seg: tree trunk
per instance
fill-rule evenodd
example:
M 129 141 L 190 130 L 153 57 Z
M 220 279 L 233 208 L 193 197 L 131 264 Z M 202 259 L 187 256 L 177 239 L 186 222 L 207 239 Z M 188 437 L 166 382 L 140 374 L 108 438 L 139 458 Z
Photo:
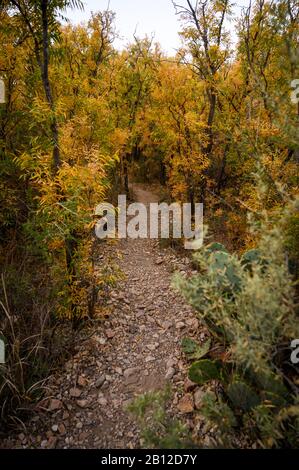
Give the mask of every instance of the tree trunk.
M 209 97 L 209 101 L 210 105 L 209 108 L 209 112 L 207 124 L 207 133 L 208 141 L 204 149 L 204 152 L 206 156 L 210 155 L 213 148 L 213 132 L 212 127 L 214 120 L 215 113 L 216 107 L 216 103 L 217 99 L 215 91 L 211 90 Z
M 162 158 L 160 160 L 160 176 L 159 174 L 160 179 L 160 183 L 164 186 L 166 185 L 166 170 L 164 162 Z
M 129 196 L 129 185 L 128 168 L 128 154 L 126 153 L 124 157 L 123 166 L 123 171 L 124 181 L 123 179 L 124 188 L 126 195 Z
M 191 205 L 191 215 L 193 219 L 195 215 L 195 195 L 193 185 L 189 185 L 191 186 L 188 186 L 188 197 L 189 201 L 188 201 Z
M 43 60 L 41 66 L 42 81 L 47 101 L 49 105 L 51 112 L 51 128 L 53 143 L 53 161 L 54 173 L 58 173 L 57 172 L 61 164 L 59 144 L 59 137 L 58 126 L 57 121 L 55 115 L 55 109 L 49 78 L 49 37 L 48 6 L 48 0 L 41 0 L 42 20 L 42 46 Z
M 226 144 L 224 152 L 223 159 L 222 159 L 219 173 L 218 178 L 216 190 L 216 194 L 218 194 L 219 195 L 221 191 L 223 182 L 225 175 L 226 166 L 227 160 L 227 155 L 229 148 L 229 144 Z
M 76 233 L 73 233 L 67 238 L 65 240 L 66 264 L 68 276 L 68 283 L 71 290 L 77 277 L 75 265 L 75 257 L 78 247 L 78 243 L 76 237 Z M 79 325 L 80 320 L 77 309 L 77 305 L 72 299 L 71 304 L 71 309 L 72 321 L 73 329 L 77 329 Z M 71 291 L 71 296 L 73 299 L 73 294 Z
M 215 112 L 216 108 L 217 98 L 215 91 L 213 89 L 208 92 L 209 104 L 209 111 L 206 130 L 207 142 L 204 146 L 202 150 L 205 157 L 209 159 L 213 149 L 213 131 L 212 127 L 214 120 Z M 206 190 L 206 183 L 207 185 L 206 176 L 206 171 L 203 175 L 202 182 L 200 186 L 200 197 L 201 201 L 200 202 L 204 204 L 205 200 Z

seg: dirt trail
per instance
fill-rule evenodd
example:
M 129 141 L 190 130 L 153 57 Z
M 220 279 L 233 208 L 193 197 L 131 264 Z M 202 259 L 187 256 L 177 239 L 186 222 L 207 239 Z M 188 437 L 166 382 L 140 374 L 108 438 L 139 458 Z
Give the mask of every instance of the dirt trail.
M 39 410 L 28 425 L 27 431 L 20 434 L 17 439 L 8 441 L 7 446 L 13 447 L 74 448 L 137 448 L 142 447 L 138 425 L 126 408 L 135 396 L 146 391 L 161 389 L 170 381 L 175 392 L 173 400 L 169 405 L 171 411 L 190 407 L 184 391 L 184 383 L 186 379 L 186 367 L 180 346 L 182 337 L 198 334 L 198 323 L 191 309 L 177 293 L 173 291 L 170 285 L 173 270 L 191 271 L 187 259 L 179 259 L 171 249 L 161 249 L 157 240 L 122 240 L 111 246 L 106 246 L 107 254 L 112 256 L 126 276 L 109 294 L 108 308 L 112 312 L 93 337 L 78 347 L 78 353 L 65 366 L 65 370 L 50 381 L 51 396 L 44 405 L 47 411 Z M 146 204 L 157 201 L 157 196 L 140 185 L 134 185 L 135 200 Z M 103 261 L 102 254 L 98 261 L 97 269 L 100 270 Z M 180 402 L 183 394 L 185 398 Z

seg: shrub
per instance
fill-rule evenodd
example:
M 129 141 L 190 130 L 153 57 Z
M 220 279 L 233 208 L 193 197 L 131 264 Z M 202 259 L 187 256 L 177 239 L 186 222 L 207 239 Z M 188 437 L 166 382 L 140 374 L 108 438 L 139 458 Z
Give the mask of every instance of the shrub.
M 144 442 L 145 446 L 164 449 L 169 449 L 190 448 L 191 442 L 186 429 L 182 423 L 171 416 L 167 410 L 167 404 L 170 398 L 170 390 L 167 388 L 161 391 L 149 392 L 139 396 L 129 405 L 128 410 L 135 415 L 139 422 L 142 431 L 141 436 Z
M 240 256 L 228 253 L 221 245 L 208 246 L 195 254 L 195 259 L 200 269 L 200 273 L 187 280 L 176 274 L 174 284 L 197 310 L 201 319 L 207 323 L 216 342 L 220 342 L 227 350 L 220 360 L 214 361 L 206 359 L 193 363 L 188 376 L 201 385 L 214 379 L 222 384 L 224 398 L 217 395 L 212 399 L 217 401 L 217 412 L 211 413 L 211 398 L 207 399 L 202 412 L 218 425 L 222 435 L 219 441 L 223 443 L 227 437 L 228 429 L 234 427 L 234 432 L 245 433 L 264 447 L 294 446 L 299 427 L 298 384 L 298 371 L 290 360 L 290 344 L 293 338 L 299 338 L 299 327 L 296 309 L 294 284 L 289 269 L 286 248 L 285 226 L 291 215 L 294 220 L 294 211 L 298 211 L 299 203 L 298 199 L 287 204 L 279 218 L 275 213 L 272 218 L 264 214 L 262 220 L 251 223 L 253 233 L 259 241 L 257 248 Z M 225 419 L 225 427 L 219 417 L 219 412 Z

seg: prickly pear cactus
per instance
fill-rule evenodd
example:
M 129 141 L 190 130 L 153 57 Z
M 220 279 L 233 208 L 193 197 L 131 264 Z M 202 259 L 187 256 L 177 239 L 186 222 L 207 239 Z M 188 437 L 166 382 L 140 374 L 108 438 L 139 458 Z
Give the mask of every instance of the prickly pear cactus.
M 223 252 L 227 253 L 225 246 L 220 243 L 214 242 L 216 243 L 212 243 L 206 246 L 206 252 L 210 253 L 217 252 Z
M 257 263 L 261 262 L 261 254 L 259 250 L 257 249 L 252 249 L 243 254 L 241 261 L 242 265 L 246 267 L 246 268 L 250 268 L 253 264 L 253 263 Z
M 229 385 L 227 392 L 229 398 L 233 407 L 233 408 L 241 410 L 245 412 L 249 411 L 260 403 L 260 400 L 258 396 L 251 387 L 249 387 L 245 382 L 237 381 L 239 382 L 234 382 Z
M 217 379 L 220 380 L 221 376 L 220 371 L 219 364 L 213 361 L 206 359 L 199 361 L 193 363 L 189 370 L 189 377 L 192 382 L 202 385 L 209 381 Z
M 219 251 L 211 254 L 209 258 L 209 264 L 208 273 L 212 275 L 216 275 L 217 285 L 225 290 L 234 292 L 240 288 L 241 282 L 236 269 L 233 262 L 232 256 L 225 252 Z

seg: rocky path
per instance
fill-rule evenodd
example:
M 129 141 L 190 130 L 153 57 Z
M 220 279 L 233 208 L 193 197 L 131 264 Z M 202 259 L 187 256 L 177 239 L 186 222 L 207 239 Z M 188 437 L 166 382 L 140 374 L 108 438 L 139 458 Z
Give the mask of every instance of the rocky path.
M 122 240 L 105 246 L 105 254 L 99 257 L 97 268 L 100 272 L 103 257 L 112 256 L 126 277 L 111 290 L 107 307 L 110 312 L 106 319 L 93 336 L 78 347 L 78 352 L 65 366 L 65 370 L 50 380 L 48 395 L 44 402 L 40 404 L 36 414 L 16 439 L 8 440 L 6 447 L 52 448 L 139 448 L 143 446 L 138 426 L 135 419 L 127 410 L 127 406 L 137 395 L 153 390 L 162 389 L 169 382 L 174 392 L 169 411 L 181 415 L 184 420 L 193 409 L 194 403 L 186 382 L 186 365 L 180 346 L 183 336 L 205 335 L 198 331 L 198 322 L 191 309 L 177 293 L 170 287 L 172 272 L 179 270 L 186 272 L 192 270 L 187 259 L 179 259 L 171 249 L 161 249 L 158 242 L 154 240 Z M 134 186 L 135 200 L 145 203 L 153 202 L 158 199 L 153 193 L 139 186 Z

